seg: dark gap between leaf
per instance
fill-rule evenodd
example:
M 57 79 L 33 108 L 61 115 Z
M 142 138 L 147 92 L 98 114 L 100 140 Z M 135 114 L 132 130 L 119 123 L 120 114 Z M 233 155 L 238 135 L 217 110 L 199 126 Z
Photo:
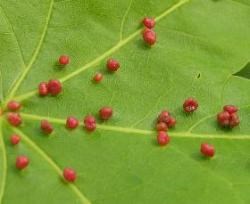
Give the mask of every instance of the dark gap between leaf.
M 232 75 L 241 77 L 245 78 L 250 79 L 250 62 L 248 62 L 240 71 Z

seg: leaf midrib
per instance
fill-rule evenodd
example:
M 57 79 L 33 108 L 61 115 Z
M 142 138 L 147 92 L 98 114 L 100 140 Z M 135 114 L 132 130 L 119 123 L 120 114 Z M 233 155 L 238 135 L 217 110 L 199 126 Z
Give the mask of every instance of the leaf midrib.
M 182 138 L 199 138 L 197 139 L 204 138 L 217 139 L 238 140 L 250 140 L 250 135 L 237 134 L 233 135 L 221 134 L 209 134 L 199 133 L 201 134 L 190 132 L 192 131 L 188 131 L 184 132 L 171 132 L 169 133 L 171 137 Z M 128 127 L 123 127 L 108 125 L 103 125 L 99 124 L 98 123 L 97 128 L 103 130 L 119 132 L 126 133 L 132 133 L 142 135 L 155 135 L 156 133 L 155 131 L 151 130 L 147 130 L 139 129 Z M 65 125 L 66 121 L 65 119 L 51 117 L 38 115 L 33 114 L 21 113 L 22 117 L 28 119 L 26 120 L 40 121 L 45 119 L 50 121 L 50 122 L 58 124 Z M 195 124 L 200 123 L 200 121 L 199 121 Z

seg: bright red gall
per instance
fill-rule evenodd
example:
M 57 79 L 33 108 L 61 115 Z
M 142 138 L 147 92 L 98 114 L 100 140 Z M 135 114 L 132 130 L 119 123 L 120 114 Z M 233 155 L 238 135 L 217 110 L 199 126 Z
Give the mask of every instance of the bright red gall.
M 224 111 L 217 114 L 217 120 L 220 125 L 224 127 L 225 127 L 229 126 L 230 122 L 230 114 L 226 111 Z
M 167 128 L 171 128 L 175 126 L 176 124 L 176 119 L 172 116 L 171 115 L 168 111 L 164 110 L 158 115 L 156 128 L 159 132 L 160 131 L 162 126 L 163 131 L 166 128 L 163 128 L 165 126 L 161 123 L 166 123 L 164 124 L 168 127 Z
M 89 115 L 85 117 L 84 120 L 84 126 L 86 129 L 86 130 L 90 131 L 94 131 L 96 128 L 96 120 L 94 116 L 90 115 Z
M 103 74 L 101 73 L 96 73 L 93 78 L 93 79 L 96 83 L 100 83 L 98 82 L 102 81 L 103 77 Z
M 232 105 L 225 105 L 223 108 L 223 110 L 228 112 L 230 114 L 235 113 L 239 110 L 238 109 L 236 106 Z
M 40 96 L 47 96 L 49 92 L 48 89 L 48 83 L 46 82 L 41 82 L 38 87 L 38 92 Z
M 42 120 L 40 126 L 41 130 L 46 134 L 51 134 L 53 131 L 53 127 L 51 123 L 47 120 Z
M 9 123 L 13 126 L 17 126 L 21 125 L 22 121 L 21 115 L 19 113 L 9 112 L 7 115 L 7 119 Z
M 200 150 L 200 151 L 204 156 L 209 157 L 213 157 L 215 153 L 215 149 L 213 145 L 205 143 L 203 143 L 202 145 L 201 143 Z
M 69 56 L 65 55 L 61 55 L 58 60 L 58 61 L 60 65 L 65 65 L 69 64 L 70 60 Z
M 99 115 L 102 120 L 107 120 L 111 118 L 113 114 L 113 111 L 111 107 L 104 107 L 99 110 Z
M 112 72 L 113 72 L 117 71 L 120 67 L 120 64 L 117 60 L 113 59 L 108 59 L 107 64 L 107 69 Z
M 25 156 L 18 156 L 16 159 L 16 168 L 20 170 L 21 170 L 27 167 L 29 163 L 29 158 Z
M 168 128 L 167 124 L 163 122 L 160 122 L 156 124 L 156 130 L 159 131 L 167 131 L 168 129 Z
M 163 111 L 159 114 L 158 118 L 158 122 L 162 122 L 167 123 L 168 122 L 170 117 L 170 113 L 167 111 Z
M 226 127 L 233 128 L 239 125 L 240 123 L 240 119 L 237 113 L 238 112 L 238 108 L 236 106 L 232 105 L 226 105 L 223 107 L 223 111 L 217 114 L 217 118 L 218 124 L 222 126 L 222 127 Z
M 64 168 L 63 172 L 63 176 L 66 181 L 70 182 L 74 182 L 76 180 L 77 176 L 77 174 L 75 170 L 71 168 L 67 168 L 69 167 L 65 168 Z
M 149 29 L 145 29 L 143 33 L 143 38 L 146 43 L 151 46 L 155 44 L 156 40 L 156 33 L 152 30 Z
M 239 125 L 240 124 L 240 120 L 239 117 L 236 112 L 231 114 L 230 115 L 230 120 L 229 124 L 230 128 L 233 128 Z
M 16 145 L 20 142 L 21 138 L 20 136 L 16 134 L 12 134 L 10 138 L 10 141 L 12 145 Z
M 183 104 L 183 108 L 186 113 L 191 113 L 195 111 L 196 109 L 197 111 L 198 105 L 198 101 L 193 98 L 188 98 L 188 100 L 187 98 Z
M 21 108 L 21 104 L 19 102 L 15 101 L 9 101 L 7 105 L 8 110 L 13 111 L 17 111 Z
M 66 123 L 66 127 L 69 129 L 74 129 L 78 127 L 79 123 L 78 119 L 72 116 L 71 116 L 67 118 Z
M 155 25 L 156 23 L 154 19 L 153 18 L 145 17 L 143 20 L 143 22 L 144 26 L 150 29 L 152 29 Z
M 167 133 L 163 131 L 159 131 L 157 137 L 157 141 L 160 146 L 162 146 L 166 145 L 170 142 L 170 138 Z
M 51 95 L 54 96 L 58 95 L 62 90 L 62 85 L 60 81 L 58 80 L 50 80 L 48 83 L 48 90 Z

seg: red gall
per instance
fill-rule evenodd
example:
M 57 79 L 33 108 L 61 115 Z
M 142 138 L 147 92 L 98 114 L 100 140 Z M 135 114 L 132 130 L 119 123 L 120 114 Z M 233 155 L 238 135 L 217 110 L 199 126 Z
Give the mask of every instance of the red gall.
M 113 111 L 111 107 L 104 107 L 99 110 L 99 115 L 102 120 L 107 120 L 111 118 L 113 114 Z
M 215 153 L 215 149 L 213 145 L 207 143 L 203 143 L 202 145 L 201 143 L 200 150 L 200 151 L 204 156 L 209 157 L 213 157 Z
M 48 84 L 48 92 L 53 96 L 55 96 L 59 94 L 62 90 L 62 85 L 60 81 L 58 80 L 53 79 L 49 81 Z
M 159 131 L 157 135 L 157 141 L 160 146 L 164 146 L 168 144 L 170 142 L 170 138 L 167 133 L 163 131 Z
M 29 165 L 29 158 L 26 156 L 18 156 L 16 159 L 16 168 L 20 170 L 24 169 L 25 168 Z
M 107 64 L 107 69 L 112 72 L 113 72 L 117 71 L 120 67 L 120 64 L 117 60 L 113 59 L 108 59 Z
M 10 137 L 10 141 L 12 145 L 16 145 L 20 142 L 21 138 L 20 136 L 16 134 L 12 134 Z
M 78 127 L 79 123 L 78 119 L 72 116 L 69 116 L 66 121 L 66 127 L 69 129 L 74 129 Z
M 19 113 L 9 112 L 7 115 L 7 119 L 9 123 L 13 126 L 17 126 L 16 127 L 22 124 L 22 119 L 20 114 Z
M 89 115 L 85 117 L 84 120 L 84 126 L 86 129 L 86 130 L 90 131 L 90 132 L 95 130 L 96 128 L 96 120 L 94 116 L 90 115 Z
M 38 92 L 40 96 L 47 96 L 49 92 L 48 89 L 48 83 L 46 82 L 41 82 L 38 87 Z
M 196 99 L 192 98 L 189 98 L 185 100 L 183 104 L 183 110 L 187 113 L 191 113 L 195 111 L 196 109 L 197 111 L 198 105 L 198 101 Z
M 8 110 L 13 111 L 17 111 L 21 108 L 21 104 L 19 102 L 15 101 L 9 101 L 7 105 Z
M 144 42 L 151 46 L 155 44 L 156 40 L 156 34 L 153 30 L 147 29 L 145 29 L 143 33 L 143 36 Z
M 77 174 L 75 170 L 71 168 L 67 167 L 68 168 L 64 168 L 63 172 L 63 176 L 66 181 L 70 182 L 74 182 L 76 180 L 77 176 Z
M 143 20 L 143 22 L 144 26 L 150 29 L 154 28 L 154 27 L 156 23 L 154 19 L 149 17 L 145 17 Z
M 70 60 L 69 56 L 65 55 L 61 55 L 58 60 L 58 61 L 60 65 L 64 65 L 64 66 L 68 64 L 69 64 Z
M 102 73 L 96 73 L 93 78 L 93 79 L 96 83 L 100 83 L 98 82 L 102 81 L 103 77 Z
M 46 134 L 51 134 L 53 131 L 53 127 L 51 123 L 47 120 L 42 120 L 40 126 L 40 127 L 43 133 L 44 132 Z

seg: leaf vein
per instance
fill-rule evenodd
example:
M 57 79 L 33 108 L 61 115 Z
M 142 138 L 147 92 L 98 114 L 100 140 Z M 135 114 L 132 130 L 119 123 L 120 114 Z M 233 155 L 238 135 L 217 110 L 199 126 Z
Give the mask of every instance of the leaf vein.
M 250 135 L 246 135 L 240 134 L 236 135 L 218 134 L 209 133 L 211 134 L 197 133 L 192 133 L 187 131 L 185 132 L 171 132 L 173 131 L 169 132 L 169 133 L 171 137 L 182 138 L 187 138 L 185 139 L 194 138 L 200 139 L 201 138 L 216 139 L 237 140 L 250 140 Z M 156 132 L 152 130 L 147 130 L 132 128 L 128 127 L 124 127 L 108 125 L 102 125 L 98 124 L 97 127 L 98 129 L 103 130 L 118 132 L 125 133 L 132 133 L 142 135 L 152 135 L 156 134 Z M 48 120 L 53 123 L 61 124 L 65 125 L 66 121 L 65 119 L 56 118 L 43 116 L 30 114 L 25 113 L 21 113 L 22 117 L 32 121 L 32 120 L 39 121 L 44 119 Z
M 120 33 L 119 31 L 120 35 L 120 41 L 122 41 L 123 37 L 123 35 L 124 25 L 128 14 L 131 8 L 133 1 L 134 0 L 130 0 L 129 5 L 125 12 L 123 17 L 122 20 L 120 28 Z

